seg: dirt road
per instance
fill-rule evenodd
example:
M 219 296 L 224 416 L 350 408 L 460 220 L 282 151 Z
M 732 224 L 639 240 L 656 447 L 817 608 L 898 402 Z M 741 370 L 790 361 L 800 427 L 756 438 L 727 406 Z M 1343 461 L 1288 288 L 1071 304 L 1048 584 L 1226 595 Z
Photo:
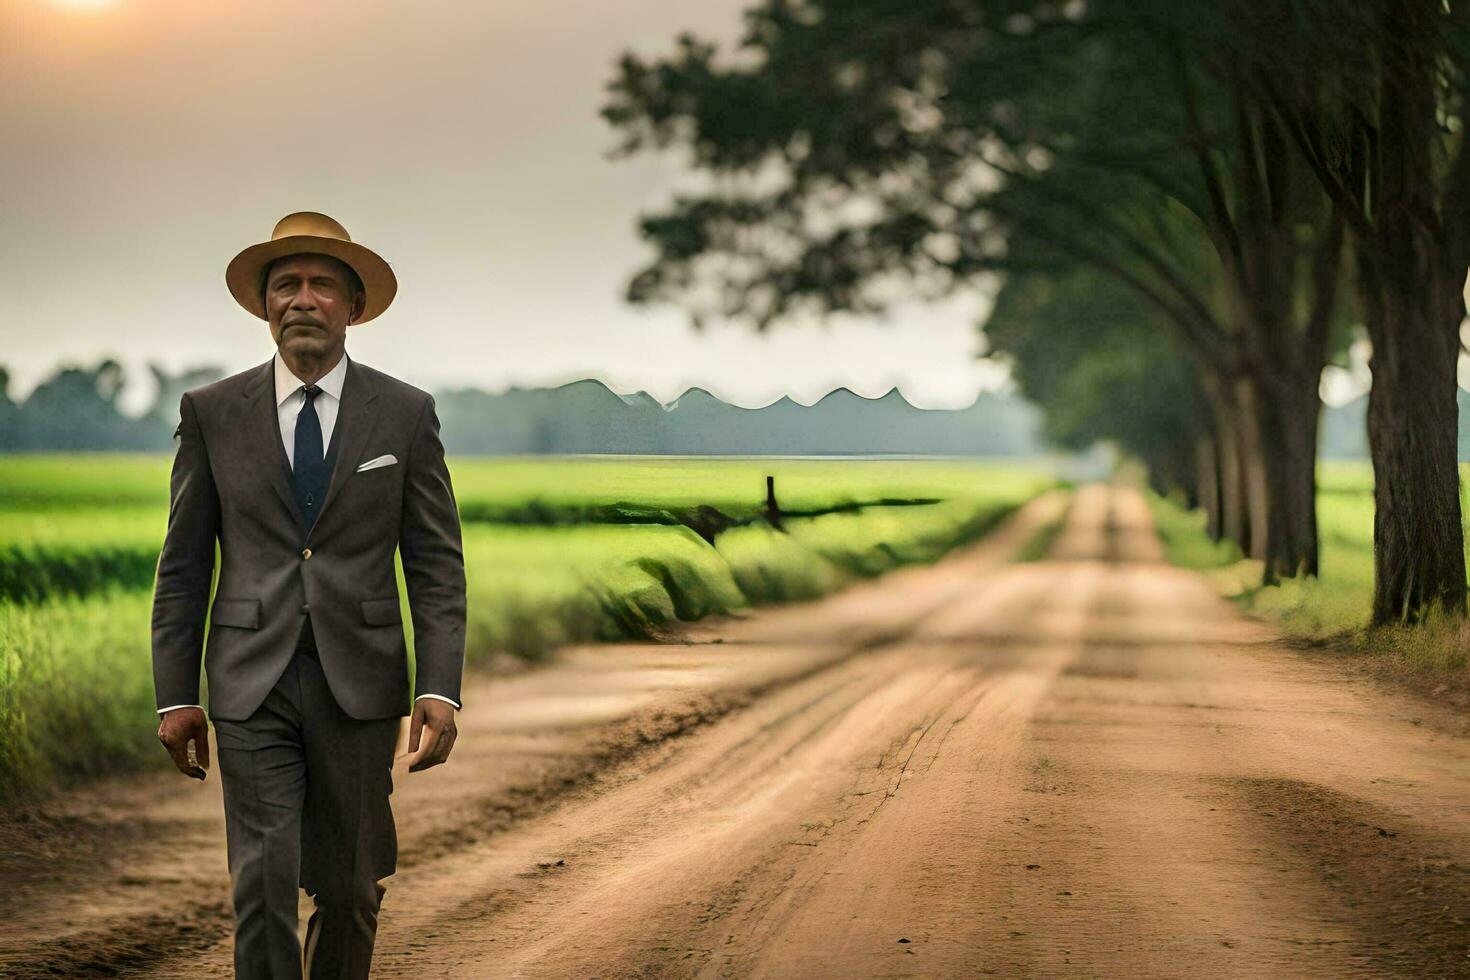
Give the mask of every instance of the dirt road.
M 427 773 L 394 772 L 401 859 L 382 908 L 376 977 L 861 976 L 1470 976 L 1470 732 L 1464 719 L 1275 642 L 1271 629 L 1242 619 L 1198 577 L 1163 565 L 1144 501 L 1132 490 L 1092 486 L 1077 492 L 1049 561 L 1010 565 L 1008 558 L 1064 501 L 1043 497 L 988 539 L 928 568 L 907 569 L 814 603 L 693 625 L 664 643 L 567 649 L 549 668 L 471 686 L 452 762 Z M 218 779 L 199 785 L 176 776 L 102 786 L 4 829 L 0 898 L 0 975 L 229 976 L 230 924 Z

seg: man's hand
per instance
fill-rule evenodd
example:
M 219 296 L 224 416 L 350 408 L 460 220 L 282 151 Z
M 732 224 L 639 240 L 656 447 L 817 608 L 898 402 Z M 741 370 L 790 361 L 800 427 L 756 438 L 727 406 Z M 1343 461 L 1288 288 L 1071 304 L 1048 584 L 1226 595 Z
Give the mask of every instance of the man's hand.
M 415 702 L 411 717 L 408 749 L 410 754 L 417 753 L 409 765 L 409 772 L 419 771 L 446 762 L 457 735 L 455 720 L 455 708 L 449 703 L 433 698 L 421 698 Z M 423 752 L 419 751 L 423 741 Z M 423 735 L 426 728 L 429 735 Z
M 183 707 L 170 710 L 163 714 L 158 733 L 158 737 L 169 753 L 176 767 L 184 774 L 200 780 L 206 779 L 206 770 L 210 763 L 210 754 L 208 736 L 208 723 L 204 711 L 196 707 Z M 195 752 L 198 764 L 191 763 L 188 756 L 188 743 L 192 740 L 195 744 Z

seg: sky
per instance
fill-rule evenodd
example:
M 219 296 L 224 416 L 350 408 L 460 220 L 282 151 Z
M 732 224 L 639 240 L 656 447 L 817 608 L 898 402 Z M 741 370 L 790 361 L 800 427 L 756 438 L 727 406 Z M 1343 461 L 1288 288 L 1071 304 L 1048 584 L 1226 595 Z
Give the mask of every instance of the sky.
M 912 403 L 933 408 L 968 406 L 979 391 L 1005 385 L 1004 370 L 976 358 L 988 297 L 971 293 L 940 305 L 904 304 L 881 320 L 839 317 L 782 323 L 763 335 L 740 324 L 714 324 L 697 333 L 677 307 L 632 308 L 621 301 L 627 279 L 652 253 L 636 238 L 636 215 L 661 208 L 676 188 L 694 186 L 678 155 L 610 160 L 618 136 L 597 114 L 620 53 L 667 53 L 680 30 L 727 42 L 738 37 L 745 0 L 580 0 L 376 0 L 222 3 L 193 0 L 0 0 L 0 363 L 11 369 L 10 397 L 21 398 L 59 365 L 116 357 L 129 371 L 123 407 L 138 411 L 152 399 L 148 361 L 176 370 L 211 362 L 231 373 L 265 361 L 275 350 L 267 324 L 238 308 L 224 287 L 224 267 L 243 246 L 267 239 L 277 219 L 296 210 L 325 211 L 392 264 L 401 288 L 389 312 L 347 334 L 350 356 L 424 388 L 475 385 L 493 391 L 597 377 L 621 393 L 644 389 L 666 403 L 694 384 L 743 406 L 762 406 L 786 394 L 808 404 L 839 385 L 875 398 L 896 385 Z

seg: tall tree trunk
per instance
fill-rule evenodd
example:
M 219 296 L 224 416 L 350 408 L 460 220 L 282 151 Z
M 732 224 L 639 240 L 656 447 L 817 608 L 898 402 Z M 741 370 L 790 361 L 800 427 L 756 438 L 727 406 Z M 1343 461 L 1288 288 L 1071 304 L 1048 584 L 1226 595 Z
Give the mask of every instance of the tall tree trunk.
M 1239 423 L 1232 391 L 1224 380 L 1209 372 L 1202 372 L 1202 378 L 1213 416 L 1219 460 L 1220 512 L 1220 537 L 1234 542 L 1244 554 L 1249 549 L 1249 518 L 1246 502 L 1246 483 L 1239 430 Z
M 1319 551 L 1316 512 L 1316 453 L 1321 404 L 1317 384 L 1310 371 L 1304 378 L 1281 372 L 1254 385 L 1254 395 L 1261 410 L 1258 418 L 1270 500 L 1269 526 L 1263 584 L 1277 584 L 1281 578 L 1319 575 Z
M 1361 278 L 1373 349 L 1370 362 L 1373 380 L 1369 395 L 1368 434 L 1374 473 L 1374 591 L 1372 624 L 1419 622 L 1427 608 L 1436 605 L 1458 616 L 1466 610 L 1466 582 L 1457 461 L 1458 420 L 1456 366 L 1458 343 L 1455 330 L 1462 316 L 1435 309 L 1445 285 L 1403 250 L 1364 258 Z
M 1359 240 L 1359 280 L 1373 352 L 1368 424 L 1375 479 L 1375 579 L 1372 624 L 1418 621 L 1432 606 L 1463 616 L 1466 608 L 1466 581 L 1457 460 L 1456 368 L 1459 326 L 1464 317 L 1465 263 L 1451 242 L 1463 239 L 1463 229 L 1441 226 L 1435 163 L 1438 64 L 1425 54 L 1442 28 L 1439 0 L 1417 0 L 1385 7 L 1380 123 L 1378 193 L 1370 202 L 1372 226 Z
M 1176 445 L 1172 454 L 1177 482 L 1184 494 L 1187 507 L 1192 510 L 1198 508 L 1201 503 L 1201 490 L 1194 458 L 1193 443 Z
M 1263 585 L 1277 585 L 1281 579 L 1318 573 L 1318 543 L 1315 510 L 1315 467 L 1320 406 L 1319 385 L 1341 280 L 1343 223 L 1337 209 L 1316 194 L 1301 195 L 1293 174 L 1299 160 L 1290 150 L 1290 136 L 1279 119 L 1240 94 L 1235 103 L 1237 132 L 1241 149 L 1235 172 L 1241 200 L 1233 211 L 1221 204 L 1215 212 L 1217 251 L 1228 271 L 1229 294 L 1240 360 L 1239 387 L 1247 438 L 1248 484 L 1253 516 L 1250 554 L 1263 560 Z M 1302 236 L 1303 225 L 1314 229 L 1308 239 Z
M 1200 503 L 1207 515 L 1206 530 L 1211 540 L 1218 542 L 1221 537 L 1220 474 L 1218 453 L 1216 439 L 1206 431 L 1197 438 L 1195 446 L 1196 482 L 1199 488 Z
M 1149 471 L 1157 473 L 1164 488 L 1159 494 L 1164 495 L 1177 490 L 1183 497 L 1185 508 L 1189 510 L 1196 509 L 1200 503 L 1200 492 L 1196 467 L 1193 441 L 1179 441 L 1169 440 L 1161 449 L 1158 459 L 1151 462 Z
M 1248 545 L 1245 550 L 1247 557 L 1266 561 L 1269 569 L 1269 536 L 1272 506 L 1272 486 L 1267 467 L 1263 410 L 1256 382 L 1243 374 L 1232 381 L 1239 420 L 1237 428 L 1240 443 L 1246 507 L 1249 519 Z M 1274 584 L 1268 573 L 1267 584 Z

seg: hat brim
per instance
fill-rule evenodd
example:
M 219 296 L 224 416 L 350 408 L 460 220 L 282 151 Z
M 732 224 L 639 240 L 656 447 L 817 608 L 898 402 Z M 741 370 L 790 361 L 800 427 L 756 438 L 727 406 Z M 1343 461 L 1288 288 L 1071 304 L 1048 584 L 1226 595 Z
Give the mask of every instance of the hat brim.
M 397 285 L 396 278 L 387 262 L 371 250 L 357 243 L 313 235 L 296 235 L 248 246 L 232 259 L 226 270 L 226 280 L 229 291 L 241 306 L 260 319 L 267 319 L 263 301 L 263 273 L 266 266 L 277 259 L 293 254 L 310 253 L 324 254 L 343 261 L 356 272 L 362 282 L 366 296 L 364 313 L 353 322 L 352 326 L 370 321 L 385 311 L 396 295 Z

